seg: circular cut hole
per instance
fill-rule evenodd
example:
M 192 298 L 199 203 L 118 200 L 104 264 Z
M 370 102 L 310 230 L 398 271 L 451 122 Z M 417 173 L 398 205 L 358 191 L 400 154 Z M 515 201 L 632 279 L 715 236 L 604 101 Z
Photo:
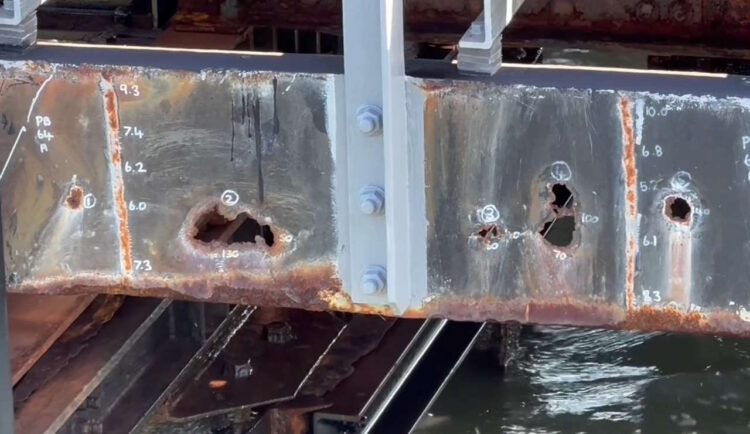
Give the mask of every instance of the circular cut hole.
M 672 196 L 667 198 L 665 206 L 665 214 L 669 219 L 679 223 L 686 224 L 690 222 L 691 218 L 692 208 L 688 201 L 680 197 Z

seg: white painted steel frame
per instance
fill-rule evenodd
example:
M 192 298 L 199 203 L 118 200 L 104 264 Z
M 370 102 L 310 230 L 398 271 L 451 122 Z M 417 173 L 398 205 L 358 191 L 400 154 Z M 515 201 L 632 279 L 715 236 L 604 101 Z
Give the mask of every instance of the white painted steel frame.
M 345 288 L 350 288 L 353 301 L 361 303 L 390 305 L 398 311 L 404 311 L 414 299 L 426 296 L 426 233 L 424 183 L 424 151 L 421 143 L 409 143 L 405 84 L 403 6 L 403 0 L 343 0 L 345 107 L 346 142 L 345 157 L 340 152 L 336 162 L 346 161 L 346 168 L 337 165 L 338 173 L 346 173 L 346 203 L 339 203 L 340 215 L 346 213 L 348 227 L 341 239 L 343 262 L 349 270 L 342 269 Z M 366 216 L 359 210 L 358 197 L 360 189 L 369 184 L 384 186 L 385 192 L 385 216 Z M 368 104 L 380 106 L 383 110 L 383 135 L 367 136 L 357 129 L 356 112 L 359 107 Z M 368 295 L 361 290 L 359 282 L 368 265 L 385 265 L 387 272 L 387 287 L 385 293 Z

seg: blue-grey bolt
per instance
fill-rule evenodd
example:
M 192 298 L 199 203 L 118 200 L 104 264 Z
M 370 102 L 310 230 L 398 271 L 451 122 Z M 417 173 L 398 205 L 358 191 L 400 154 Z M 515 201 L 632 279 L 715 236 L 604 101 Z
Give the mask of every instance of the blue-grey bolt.
M 385 208 L 385 193 L 382 187 L 374 185 L 367 185 L 360 191 L 359 202 L 361 211 L 367 215 L 382 215 Z
M 358 127 L 361 132 L 367 135 L 373 136 L 382 133 L 382 108 L 374 105 L 363 105 L 357 110 L 356 117 Z
M 368 295 L 374 295 L 383 291 L 386 287 L 387 279 L 386 269 L 384 267 L 377 265 L 370 265 L 362 276 L 361 285 L 362 293 Z

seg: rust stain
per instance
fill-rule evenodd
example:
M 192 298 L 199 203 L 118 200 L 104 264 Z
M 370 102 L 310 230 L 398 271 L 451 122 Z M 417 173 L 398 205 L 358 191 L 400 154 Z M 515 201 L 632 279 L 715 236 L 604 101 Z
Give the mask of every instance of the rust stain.
M 214 389 L 214 390 L 223 388 L 227 386 L 228 382 L 225 380 L 218 379 L 220 380 L 210 380 L 208 384 L 210 389 Z
M 681 229 L 669 231 L 669 254 L 668 258 L 669 264 L 669 298 L 682 306 L 689 307 L 691 298 L 692 266 L 692 242 L 691 233 Z
M 637 179 L 636 156 L 636 143 L 632 113 L 632 102 L 626 97 L 620 97 L 620 108 L 622 123 L 623 139 L 623 162 L 626 181 L 626 202 L 629 222 L 631 226 L 627 232 L 628 240 L 626 251 L 626 289 L 625 293 L 627 310 L 635 309 L 635 275 L 637 247 L 633 226 L 637 224 L 638 213 L 637 206 Z
M 636 156 L 636 142 L 631 111 L 631 101 L 625 97 L 621 97 L 620 102 L 620 109 L 622 117 L 623 142 L 624 150 L 624 159 L 623 159 L 626 178 L 626 196 L 629 214 L 631 218 L 637 218 L 637 179 Z
M 523 323 L 554 324 L 561 324 L 587 326 L 602 326 L 613 325 L 624 319 L 625 315 L 621 307 L 614 304 L 605 302 L 597 303 L 588 303 L 573 299 L 545 300 L 524 300 L 520 299 L 504 300 L 489 296 L 476 299 L 470 299 L 455 297 L 442 297 L 431 301 L 426 304 L 421 312 L 411 311 L 414 316 L 420 313 L 424 316 L 439 316 L 456 320 L 473 321 L 483 321 L 487 320 L 502 321 L 517 321 Z
M 398 315 L 390 307 L 354 304 L 348 294 L 343 291 L 342 283 L 337 274 L 339 270 L 333 263 L 298 266 L 291 271 L 274 270 L 270 273 L 260 273 L 252 269 L 233 270 L 225 272 L 205 273 L 193 276 L 161 276 L 153 274 L 139 275 L 137 279 L 122 280 L 114 275 L 106 276 L 99 274 L 78 275 L 74 278 L 48 279 L 24 282 L 11 288 L 14 292 L 56 294 L 101 293 L 180 299 L 196 301 L 299 308 L 310 310 L 336 310 L 357 313 L 391 316 Z
M 625 320 L 617 325 L 621 328 L 649 331 L 662 331 L 699 332 L 710 332 L 715 331 L 713 327 L 704 315 L 696 311 L 685 313 L 673 308 L 657 308 L 649 306 L 645 306 L 628 312 Z
M 101 297 L 93 302 L 92 306 L 95 308 L 90 321 L 84 323 L 78 327 L 70 327 L 60 339 L 61 342 L 67 342 L 88 334 L 100 328 L 104 324 L 109 323 L 124 303 L 125 297 L 118 295 L 107 295 Z
M 125 197 L 125 190 L 122 172 L 122 150 L 120 138 L 120 131 L 117 96 L 111 82 L 107 81 L 108 85 L 104 92 L 105 106 L 110 146 L 110 163 L 112 166 L 112 181 L 114 201 L 119 222 L 120 243 L 121 259 L 124 273 L 129 274 L 133 272 L 132 243 L 129 228 L 127 203 Z
M 700 334 L 720 334 L 736 336 L 750 336 L 750 322 L 744 321 L 737 315 L 725 311 L 709 313 L 702 313 L 698 311 L 684 312 L 671 307 L 661 308 L 646 306 L 625 311 L 619 304 L 607 302 L 586 301 L 571 299 L 541 300 L 502 300 L 495 297 L 486 297 L 479 299 L 469 299 L 451 296 L 438 298 L 427 303 L 422 310 L 413 310 L 408 312 L 410 317 L 445 317 L 453 320 L 474 321 L 514 321 L 533 324 L 553 324 L 647 331 L 661 331 Z
M 729 312 L 703 313 L 696 311 L 686 313 L 676 309 L 647 306 L 625 311 L 620 304 L 605 301 L 583 300 L 569 298 L 524 300 L 520 299 L 505 300 L 490 296 L 476 299 L 448 296 L 439 297 L 428 302 L 420 309 L 415 308 L 399 314 L 386 306 L 354 304 L 348 294 L 344 292 L 334 264 L 316 266 L 311 266 L 271 277 L 259 277 L 251 272 L 218 273 L 192 278 L 173 278 L 150 276 L 147 280 L 142 276 L 124 284 L 115 276 L 109 278 L 93 275 L 86 281 L 80 278 L 47 280 L 43 282 L 30 282 L 10 287 L 15 292 L 61 294 L 92 293 L 126 294 L 136 296 L 170 298 L 196 301 L 299 308 L 310 310 L 335 310 L 355 313 L 412 318 L 440 317 L 463 321 L 516 321 L 528 324 L 552 324 L 652 331 L 664 331 L 703 334 L 722 334 L 738 336 L 750 336 L 750 323 Z M 205 286 L 210 288 L 208 297 L 196 297 Z

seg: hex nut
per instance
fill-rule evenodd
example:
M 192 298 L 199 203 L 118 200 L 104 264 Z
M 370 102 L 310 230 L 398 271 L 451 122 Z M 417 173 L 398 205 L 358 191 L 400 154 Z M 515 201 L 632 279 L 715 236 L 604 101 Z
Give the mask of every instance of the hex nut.
M 383 215 L 385 208 L 385 193 L 382 187 L 374 185 L 367 185 L 360 191 L 359 200 L 360 210 L 367 215 Z
M 357 126 L 362 133 L 372 136 L 378 135 L 382 133 L 382 117 L 383 113 L 381 107 L 373 105 L 365 105 L 358 108 L 356 115 Z
M 386 269 L 384 267 L 377 265 L 370 265 L 363 275 L 361 281 L 361 286 L 363 294 L 370 295 L 375 295 L 383 291 L 386 287 L 387 279 Z

